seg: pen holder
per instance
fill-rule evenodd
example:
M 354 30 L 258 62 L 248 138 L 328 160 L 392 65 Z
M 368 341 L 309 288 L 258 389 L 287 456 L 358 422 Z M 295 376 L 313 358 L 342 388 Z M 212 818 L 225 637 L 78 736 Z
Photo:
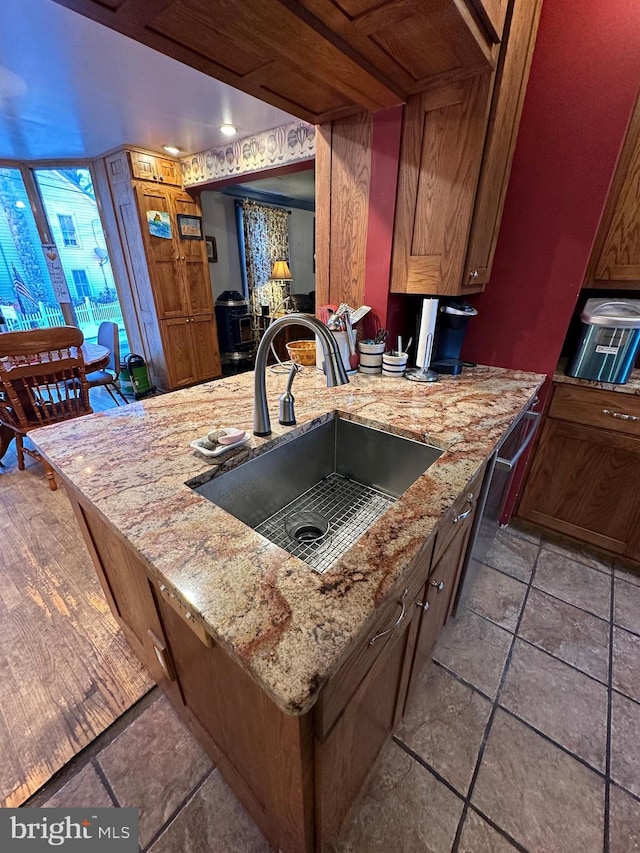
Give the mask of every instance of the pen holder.
M 371 343 L 359 342 L 358 346 L 360 355 L 359 372 L 366 374 L 380 374 L 382 371 L 382 362 L 385 345 L 385 343 Z
M 407 366 L 408 354 L 404 352 L 399 354 L 392 354 L 392 352 L 385 352 L 382 357 L 382 372 L 383 376 L 392 377 L 402 377 Z

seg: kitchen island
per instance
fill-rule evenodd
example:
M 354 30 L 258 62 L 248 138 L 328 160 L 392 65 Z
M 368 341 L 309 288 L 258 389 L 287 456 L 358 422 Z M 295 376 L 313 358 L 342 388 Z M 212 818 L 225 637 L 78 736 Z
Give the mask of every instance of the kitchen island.
M 251 430 L 254 374 L 242 374 L 31 433 L 34 441 L 64 480 L 106 595 L 131 644 L 220 767 L 224 776 L 273 843 L 285 851 L 320 850 L 331 842 L 382 745 L 402 713 L 414 679 L 450 612 L 485 466 L 506 430 L 528 405 L 545 377 L 540 375 L 480 367 L 427 386 L 394 379 L 356 375 L 348 385 L 328 390 L 316 370 L 305 369 L 295 382 L 298 425 L 286 428 L 272 423 L 273 432 L 221 457 L 220 473 L 338 413 L 340 417 L 440 447 L 443 453 L 325 574 L 319 574 L 186 486 L 210 476 L 211 463 L 188 446 L 217 424 Z M 266 388 L 272 413 L 286 378 L 269 374 Z

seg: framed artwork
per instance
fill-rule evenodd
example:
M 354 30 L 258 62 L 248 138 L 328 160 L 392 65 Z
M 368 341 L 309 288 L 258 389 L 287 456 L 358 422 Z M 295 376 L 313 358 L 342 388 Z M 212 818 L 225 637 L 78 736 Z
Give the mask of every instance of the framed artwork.
M 203 240 L 202 217 L 185 214 L 177 214 L 177 227 L 180 240 Z
M 207 254 L 207 258 L 210 263 L 217 263 L 218 260 L 216 238 L 213 236 L 206 236 L 205 239 L 206 250 Z

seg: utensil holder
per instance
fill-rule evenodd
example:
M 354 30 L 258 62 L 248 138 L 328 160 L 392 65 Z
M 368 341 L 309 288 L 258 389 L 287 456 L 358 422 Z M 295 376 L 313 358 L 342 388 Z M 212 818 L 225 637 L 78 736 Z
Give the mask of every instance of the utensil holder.
M 358 346 L 360 355 L 359 372 L 366 374 L 380 374 L 382 370 L 383 355 L 385 347 L 385 343 L 371 343 L 359 342 Z
M 407 366 L 408 354 L 404 352 L 397 355 L 395 355 L 390 352 L 385 352 L 382 357 L 382 372 L 383 376 L 392 377 L 402 377 Z

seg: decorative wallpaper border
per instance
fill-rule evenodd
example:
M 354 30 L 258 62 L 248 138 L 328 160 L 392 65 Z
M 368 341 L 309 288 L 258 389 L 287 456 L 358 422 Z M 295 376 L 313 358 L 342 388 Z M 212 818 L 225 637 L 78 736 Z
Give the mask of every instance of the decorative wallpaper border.
M 231 142 L 221 148 L 213 148 L 184 158 L 180 160 L 184 186 L 192 186 L 214 180 L 218 180 L 314 158 L 316 126 L 297 120 L 288 124 Z

